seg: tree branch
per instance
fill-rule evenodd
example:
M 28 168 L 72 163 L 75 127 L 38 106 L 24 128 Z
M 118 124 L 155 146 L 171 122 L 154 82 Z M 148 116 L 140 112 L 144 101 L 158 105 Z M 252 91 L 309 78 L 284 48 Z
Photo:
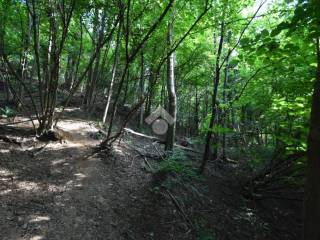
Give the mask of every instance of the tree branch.
M 241 32 L 239 37 L 236 43 L 228 52 L 226 56 L 223 60 L 219 68 L 220 71 L 226 61 L 230 56 L 236 48 L 239 45 L 242 38 L 245 32 L 251 23 L 255 18 L 263 5 L 265 4 L 267 0 L 264 0 L 259 6 L 257 10 L 256 10 L 254 14 L 247 23 Z

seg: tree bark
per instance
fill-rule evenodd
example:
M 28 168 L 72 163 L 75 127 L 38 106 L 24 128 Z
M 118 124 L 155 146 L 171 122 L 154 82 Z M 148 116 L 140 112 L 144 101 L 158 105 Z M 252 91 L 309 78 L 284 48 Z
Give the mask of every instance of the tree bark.
M 194 115 L 194 121 L 193 125 L 195 125 L 191 128 L 193 128 L 192 134 L 196 135 L 198 134 L 199 126 L 199 105 L 200 101 L 199 100 L 198 87 L 196 86 L 195 100 Z
M 167 60 L 167 80 L 168 102 L 168 112 L 172 117 L 174 121 L 174 123 L 173 124 L 169 124 L 166 139 L 166 143 L 165 150 L 169 151 L 173 150 L 175 135 L 176 124 L 177 106 L 177 100 L 175 88 L 174 67 L 175 63 L 174 62 L 174 52 L 172 52 L 169 56 Z M 173 16 L 169 22 L 168 27 L 167 44 L 168 50 L 172 48 L 171 47 L 173 43 Z
M 107 122 L 106 121 L 107 116 L 113 92 L 113 87 L 115 79 L 116 72 L 119 56 L 119 49 L 120 39 L 121 27 L 122 23 L 120 21 L 119 25 L 118 34 L 117 32 L 116 46 L 114 56 L 114 60 L 112 68 L 112 74 L 110 84 L 107 95 L 107 101 L 106 106 L 104 112 L 103 119 L 103 123 Z
M 226 59 L 225 73 L 223 87 L 223 102 L 224 106 L 222 112 L 223 113 L 221 117 L 222 126 L 225 128 L 227 127 L 228 112 L 227 107 L 227 101 L 228 103 L 227 94 L 227 90 L 229 78 L 229 56 L 230 58 L 229 54 Z M 221 157 L 224 162 L 226 159 L 226 134 L 224 129 L 222 136 L 222 155 Z M 228 32 L 228 37 L 227 41 L 229 42 L 230 41 L 231 33 L 232 32 Z
M 316 41 L 317 57 L 317 73 L 312 100 L 309 137 L 308 138 L 308 147 L 307 154 L 308 158 L 307 167 L 307 178 L 305 191 L 304 214 L 304 234 L 305 240 L 320 240 L 320 190 L 319 186 L 320 180 L 320 116 L 320 41 L 319 36 Z
M 143 98 L 144 94 L 144 55 L 142 50 L 141 52 L 141 72 L 139 88 L 140 99 Z M 140 129 L 143 125 L 144 108 L 144 104 L 142 104 L 140 108 L 139 123 L 139 124 Z

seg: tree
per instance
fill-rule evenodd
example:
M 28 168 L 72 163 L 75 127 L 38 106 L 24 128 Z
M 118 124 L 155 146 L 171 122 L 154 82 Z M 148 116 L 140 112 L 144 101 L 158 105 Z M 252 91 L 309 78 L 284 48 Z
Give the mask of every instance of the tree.
M 167 60 L 167 79 L 168 101 L 168 112 L 172 117 L 174 122 L 173 124 L 169 124 L 167 133 L 165 149 L 169 151 L 173 150 L 174 141 L 175 137 L 176 119 L 177 109 L 177 100 L 175 88 L 174 69 L 175 63 L 174 56 L 174 52 L 171 52 Z M 171 49 L 173 38 L 173 27 L 174 17 L 172 16 L 168 24 L 167 45 L 167 49 Z
M 120 19 L 117 36 L 116 43 L 115 43 L 116 45 L 114 55 L 114 62 L 113 62 L 111 78 L 110 83 L 107 94 L 107 101 L 106 106 L 105 108 L 102 122 L 105 124 L 110 104 L 113 91 L 113 89 L 116 73 L 119 56 L 120 52 L 119 54 L 120 41 L 121 27 L 122 22 Z
M 316 79 L 314 85 L 314 90 L 312 100 L 311 114 L 310 121 L 310 128 L 308 140 L 308 158 L 307 177 L 306 188 L 305 211 L 305 239 L 315 240 L 320 238 L 320 231 L 318 226 L 320 219 L 320 192 L 318 184 L 320 180 L 320 151 L 319 153 L 320 145 L 320 128 L 319 124 L 320 120 L 320 57 L 320 42 L 319 37 L 316 40 L 317 66 L 317 72 Z

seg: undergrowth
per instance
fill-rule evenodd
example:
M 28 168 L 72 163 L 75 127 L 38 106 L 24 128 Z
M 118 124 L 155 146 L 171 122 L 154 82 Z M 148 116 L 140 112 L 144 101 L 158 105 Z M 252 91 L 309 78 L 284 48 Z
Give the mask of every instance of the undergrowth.
M 155 169 L 156 174 L 169 175 L 175 176 L 181 178 L 185 180 L 200 180 L 202 179 L 200 175 L 198 174 L 197 169 L 192 162 L 188 158 L 184 152 L 180 150 L 175 150 L 162 161 L 161 162 L 156 164 Z

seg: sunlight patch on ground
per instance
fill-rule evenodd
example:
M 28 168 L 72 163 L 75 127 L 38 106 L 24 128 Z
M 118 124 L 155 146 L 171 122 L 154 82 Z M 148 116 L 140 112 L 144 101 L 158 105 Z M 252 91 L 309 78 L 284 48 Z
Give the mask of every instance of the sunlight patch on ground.
M 49 184 L 47 188 L 47 191 L 50 192 L 62 192 L 66 189 L 65 188 L 64 186 L 61 186 L 53 184 Z
M 98 129 L 84 121 L 78 120 L 80 121 L 72 120 L 65 120 L 58 123 L 58 127 L 63 133 L 64 131 L 65 139 L 63 140 L 66 140 L 68 144 L 67 145 L 71 147 L 77 147 L 85 145 L 92 145 L 96 143 L 95 139 L 88 137 L 90 136 L 94 136 L 98 131 Z
M 12 172 L 6 169 L 2 168 L 0 168 L 0 176 L 2 177 L 6 177 L 11 176 L 14 174 Z
M 36 191 L 40 190 L 40 188 L 37 183 L 28 181 L 22 181 L 20 182 L 19 182 L 16 184 L 17 186 L 20 190 L 29 191 Z
M 82 109 L 78 107 L 71 108 L 70 106 L 69 108 L 65 108 L 64 111 L 65 112 L 72 112 L 79 111 Z M 57 108 L 56 111 L 57 112 L 61 112 L 61 109 Z
M 73 174 L 77 177 L 78 180 L 83 180 L 81 179 L 87 178 L 85 177 L 87 176 L 82 173 L 75 173 L 77 174 Z
M 78 143 L 74 142 L 68 142 L 68 147 L 83 147 L 83 143 L 79 142 Z
M 48 144 L 47 149 L 50 150 L 57 150 L 66 149 L 72 147 L 83 147 L 83 144 L 79 143 L 71 142 L 67 142 L 67 144 L 53 143 Z
M 53 160 L 51 164 L 53 166 L 60 164 L 65 162 L 65 159 L 61 159 L 59 160 Z
M 40 240 L 44 239 L 44 237 L 39 235 L 35 236 L 34 236 L 29 239 L 31 240 Z
M 93 126 L 88 125 L 88 123 L 84 121 L 69 120 L 65 120 L 58 123 L 58 127 L 64 130 L 71 131 L 77 131 L 80 133 L 85 132 L 89 132 L 95 129 Z
M 36 215 L 32 215 L 30 221 L 29 219 L 29 223 L 36 223 L 40 222 L 49 221 L 50 219 L 50 217 L 48 216 L 42 216 Z
M 6 189 L 8 190 L 4 190 L 0 191 L 0 196 L 3 195 L 5 195 L 13 191 L 10 189 Z
M 8 149 L 0 149 L 0 153 L 10 153 L 10 150 Z
M 125 156 L 125 154 L 124 154 L 122 149 L 117 146 L 115 146 L 114 149 L 115 153 L 116 153 L 122 156 Z

